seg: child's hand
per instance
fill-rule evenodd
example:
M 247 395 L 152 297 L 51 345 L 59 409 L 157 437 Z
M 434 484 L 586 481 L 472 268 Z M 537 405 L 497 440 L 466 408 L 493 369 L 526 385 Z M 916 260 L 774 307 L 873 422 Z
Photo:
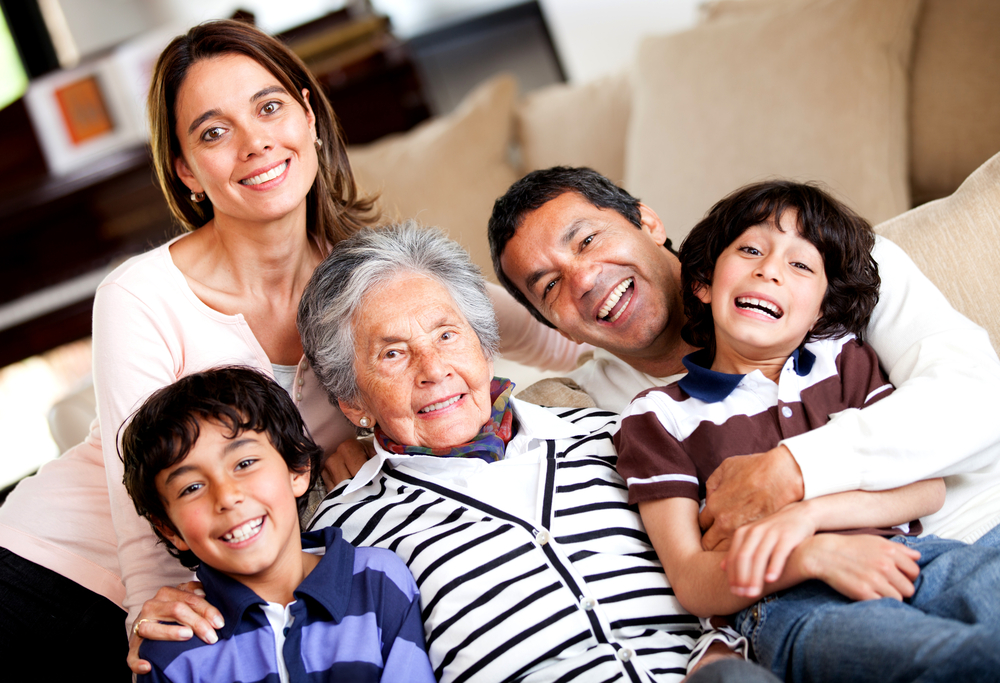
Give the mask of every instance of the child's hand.
M 774 582 L 781 577 L 788 557 L 798 545 L 815 534 L 816 526 L 801 503 L 794 503 L 769 516 L 737 529 L 727 556 L 721 566 L 727 573 L 731 591 L 735 595 L 746 597 L 759 597 L 762 593 L 765 582 Z
M 820 534 L 803 543 L 796 552 L 803 571 L 813 578 L 820 579 L 845 596 L 854 600 L 878 599 L 885 597 L 901 600 L 914 594 L 913 582 L 919 574 L 919 568 L 915 561 L 921 556 L 918 551 L 878 536 L 864 534 L 856 535 Z

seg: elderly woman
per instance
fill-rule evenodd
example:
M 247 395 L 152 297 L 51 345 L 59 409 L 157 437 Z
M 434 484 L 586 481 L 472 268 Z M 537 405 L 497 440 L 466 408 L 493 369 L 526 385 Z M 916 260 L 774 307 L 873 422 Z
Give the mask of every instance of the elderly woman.
M 362 432 L 374 432 L 376 455 L 351 479 L 337 487 L 319 508 L 309 527 L 338 526 L 353 544 L 387 547 L 404 559 L 419 583 L 429 654 L 441 681 L 562 680 L 678 680 L 711 642 L 726 639 L 720 632 L 703 633 L 698 621 L 677 603 L 615 467 L 613 440 L 617 415 L 597 410 L 549 410 L 511 398 L 512 382 L 491 376 L 499 333 L 484 281 L 461 247 L 438 233 L 409 223 L 376 231 L 367 229 L 339 244 L 316 271 L 299 304 L 299 327 L 306 356 L 331 398 Z

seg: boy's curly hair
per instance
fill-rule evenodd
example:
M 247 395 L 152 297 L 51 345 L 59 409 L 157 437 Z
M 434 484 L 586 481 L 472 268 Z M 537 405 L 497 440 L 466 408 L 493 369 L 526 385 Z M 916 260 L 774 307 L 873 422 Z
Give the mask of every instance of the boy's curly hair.
M 828 286 L 821 307 L 821 318 L 804 340 L 834 338 L 851 333 L 861 338 L 879 297 L 880 280 L 877 265 L 871 254 L 875 237 L 870 224 L 849 208 L 815 185 L 779 180 L 748 185 L 729 195 L 715 205 L 693 229 L 681 245 L 680 255 L 684 309 L 688 319 L 681 337 L 693 346 L 715 350 L 714 324 L 710 307 L 694 295 L 699 286 L 710 286 L 716 262 L 724 250 L 749 228 L 756 225 L 769 224 L 778 230 L 781 216 L 789 209 L 796 210 L 799 234 L 817 248 L 823 257 Z

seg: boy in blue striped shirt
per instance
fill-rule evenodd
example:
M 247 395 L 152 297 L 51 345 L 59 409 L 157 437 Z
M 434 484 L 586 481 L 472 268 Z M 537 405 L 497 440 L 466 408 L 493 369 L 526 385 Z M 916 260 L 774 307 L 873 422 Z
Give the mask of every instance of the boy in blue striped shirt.
M 373 548 L 355 548 L 342 539 L 339 528 L 300 536 L 299 511 L 318 474 L 321 451 L 306 434 L 302 420 L 287 393 L 273 381 L 250 369 L 226 368 L 187 376 L 151 395 L 124 431 L 121 448 L 125 467 L 124 482 L 139 514 L 147 518 L 172 555 L 197 572 L 209 602 L 219 609 L 225 621 L 217 642 L 211 645 L 194 638 L 184 642 L 144 641 L 139 652 L 153 667 L 140 681 L 250 680 L 255 681 L 434 681 L 426 654 L 417 587 L 406 566 L 390 551 Z

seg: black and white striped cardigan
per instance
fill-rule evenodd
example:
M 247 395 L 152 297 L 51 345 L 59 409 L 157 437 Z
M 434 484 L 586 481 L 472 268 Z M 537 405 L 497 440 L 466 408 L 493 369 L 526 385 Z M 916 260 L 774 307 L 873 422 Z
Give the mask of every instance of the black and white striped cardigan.
M 704 634 L 698 620 L 678 604 L 634 507 L 627 505 L 627 488 L 615 468 L 617 458 L 612 441 L 619 417 L 614 413 L 588 409 L 552 409 L 555 414 L 572 423 L 574 438 L 553 438 L 538 433 L 548 451 L 540 463 L 544 496 L 538 524 L 482 503 L 397 460 L 395 468 L 387 463 L 371 482 L 344 496 L 344 485 L 334 490 L 318 508 L 308 528 L 334 525 L 343 528 L 345 538 L 356 545 L 388 547 L 405 561 L 418 582 L 430 660 L 439 680 L 458 683 L 466 681 L 679 681 L 684 675 L 690 657 L 721 634 Z M 549 410 L 514 400 L 520 433 L 553 419 Z

